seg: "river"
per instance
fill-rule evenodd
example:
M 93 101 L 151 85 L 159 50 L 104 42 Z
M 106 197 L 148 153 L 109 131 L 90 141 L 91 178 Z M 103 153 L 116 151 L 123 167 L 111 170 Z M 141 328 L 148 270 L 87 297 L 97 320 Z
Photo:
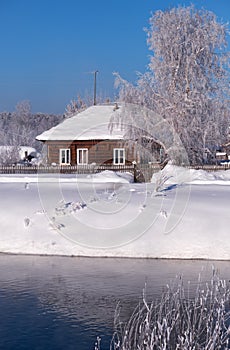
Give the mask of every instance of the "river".
M 122 316 L 126 321 L 141 298 L 143 289 L 146 282 L 147 296 L 149 300 L 160 297 L 165 285 L 171 281 L 178 275 L 182 275 L 185 280 L 190 280 L 192 285 L 196 284 L 200 272 L 205 280 L 209 280 L 213 266 L 220 271 L 220 275 L 228 281 L 230 277 L 230 262 L 222 261 L 187 260 L 122 259 L 118 258 L 88 258 L 44 256 L 4 255 L 0 256 L 0 308 L 1 312 L 0 327 L 0 349 L 9 350 L 48 350 L 52 349 L 79 350 L 94 350 L 94 345 L 97 335 L 102 338 L 102 350 L 109 349 L 110 340 L 113 332 L 113 325 L 114 311 L 119 301 L 122 307 Z

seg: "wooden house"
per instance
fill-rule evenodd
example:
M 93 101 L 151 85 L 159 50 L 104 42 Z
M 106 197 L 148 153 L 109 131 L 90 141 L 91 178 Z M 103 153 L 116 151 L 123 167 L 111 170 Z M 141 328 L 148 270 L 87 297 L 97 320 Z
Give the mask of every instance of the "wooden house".
M 120 125 L 114 125 L 111 131 L 109 127 L 111 118 L 119 119 L 119 113 L 122 113 L 122 106 L 112 105 L 100 105 L 92 106 L 70 118 L 66 119 L 61 123 L 37 136 L 36 139 L 45 143 L 47 147 L 47 156 L 48 164 L 69 165 L 105 164 L 122 165 L 130 164 L 134 161 L 140 163 L 140 158 L 134 142 L 128 145 L 124 135 L 125 132 Z
M 36 139 L 45 143 L 47 147 L 47 156 L 48 164 L 69 165 L 83 165 L 95 163 L 98 164 L 111 164 L 118 165 L 130 163 L 137 159 L 133 147 L 126 147 L 126 142 L 124 138 L 124 130 L 121 130 L 121 127 L 114 127 L 112 131 L 109 130 L 109 125 L 110 119 L 114 113 L 120 113 L 120 108 L 116 105 L 97 105 L 92 106 L 72 117 L 65 120 L 61 123 L 37 136 Z

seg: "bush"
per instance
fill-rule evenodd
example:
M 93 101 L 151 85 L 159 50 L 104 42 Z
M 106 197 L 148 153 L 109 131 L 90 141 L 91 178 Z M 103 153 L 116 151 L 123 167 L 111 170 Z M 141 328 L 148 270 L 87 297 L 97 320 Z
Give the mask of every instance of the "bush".
M 14 146 L 0 146 L 0 165 L 3 166 L 8 166 L 12 165 L 16 163 L 20 160 L 20 157 L 18 147 Z
M 192 290 L 189 281 L 185 288 L 183 278 L 177 278 L 172 285 L 167 285 L 166 289 L 163 293 L 160 301 L 148 303 L 146 299 L 146 288 L 143 292 L 143 299 L 141 304 L 137 306 L 127 323 L 122 323 L 120 319 L 120 307 L 117 308 L 115 315 L 115 330 L 111 344 L 110 350 L 207 350 L 224 350 L 229 349 L 230 343 L 230 293 L 229 286 L 223 279 L 222 281 L 214 269 L 210 282 L 205 283 L 199 278 L 196 290 Z

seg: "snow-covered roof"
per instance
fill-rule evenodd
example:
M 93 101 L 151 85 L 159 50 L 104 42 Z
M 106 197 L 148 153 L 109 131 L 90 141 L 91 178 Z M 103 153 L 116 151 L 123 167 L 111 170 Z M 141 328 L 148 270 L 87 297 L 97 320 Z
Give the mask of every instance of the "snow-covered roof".
M 92 106 L 68 119 L 65 120 L 61 123 L 37 136 L 36 139 L 41 141 L 64 140 L 68 141 L 73 140 L 92 140 L 119 139 L 123 139 L 124 131 L 119 127 L 113 127 L 112 131 L 109 130 L 109 124 L 111 117 L 121 113 L 122 106 L 120 106 L 116 109 L 114 105 L 95 105 L 97 106 Z

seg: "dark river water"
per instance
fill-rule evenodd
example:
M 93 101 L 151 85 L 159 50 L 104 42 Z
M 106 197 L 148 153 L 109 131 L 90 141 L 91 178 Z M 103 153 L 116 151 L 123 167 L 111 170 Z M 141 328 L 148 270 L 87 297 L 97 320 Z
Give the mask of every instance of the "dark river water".
M 228 281 L 230 277 L 230 262 L 210 261 L 163 260 L 141 259 L 49 257 L 32 256 L 0 255 L 0 349 L 25 350 L 41 349 L 94 350 L 94 345 L 97 335 L 102 338 L 101 350 L 109 349 L 110 340 L 113 333 L 113 325 L 114 313 L 117 303 L 120 302 L 122 307 L 122 316 L 126 321 L 141 298 L 145 282 L 147 286 L 147 296 L 150 300 L 160 297 L 165 285 L 178 275 L 182 275 L 185 280 L 191 281 L 191 285 L 195 285 L 199 274 L 202 273 L 203 279 L 208 280 L 212 272 L 212 265 L 220 271 L 220 275 Z

